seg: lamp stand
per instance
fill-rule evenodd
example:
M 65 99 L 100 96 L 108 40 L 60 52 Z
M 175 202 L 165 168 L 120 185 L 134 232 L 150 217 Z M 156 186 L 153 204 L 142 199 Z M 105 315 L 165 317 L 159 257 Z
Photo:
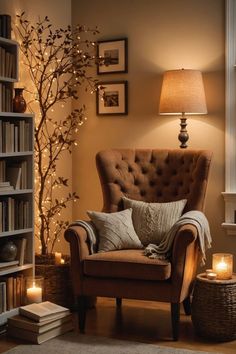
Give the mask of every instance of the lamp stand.
M 180 119 L 180 128 L 181 126 L 180 132 L 178 136 L 179 141 L 181 142 L 180 147 L 181 148 L 187 148 L 188 145 L 185 143 L 188 141 L 189 137 L 186 127 L 187 125 L 186 120 L 188 119 L 185 117 L 185 113 L 182 113 L 182 117 Z

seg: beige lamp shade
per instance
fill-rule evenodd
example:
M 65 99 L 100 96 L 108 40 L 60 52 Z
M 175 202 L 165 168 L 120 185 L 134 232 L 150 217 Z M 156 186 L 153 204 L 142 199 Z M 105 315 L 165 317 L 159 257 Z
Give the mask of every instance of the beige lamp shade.
M 161 114 L 180 114 L 184 113 L 193 114 L 206 114 L 207 112 L 205 94 L 202 76 L 201 72 L 197 70 L 188 70 L 183 69 L 179 70 L 174 70 L 166 71 L 164 74 L 161 93 L 160 99 L 159 112 Z

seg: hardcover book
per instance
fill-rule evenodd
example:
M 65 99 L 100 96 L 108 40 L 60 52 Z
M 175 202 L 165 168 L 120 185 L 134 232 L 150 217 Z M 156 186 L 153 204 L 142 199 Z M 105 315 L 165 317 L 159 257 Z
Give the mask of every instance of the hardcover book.
M 7 330 L 7 333 L 11 336 L 30 341 L 31 342 L 38 344 L 40 344 L 50 339 L 63 334 L 73 329 L 73 325 L 72 321 L 70 321 L 65 323 L 60 326 L 53 328 L 43 333 L 39 334 L 25 329 L 19 328 L 13 326 L 9 326 Z
M 46 302 L 39 303 L 35 303 L 20 307 L 19 310 L 20 314 L 27 317 L 32 319 L 38 322 L 44 322 L 42 321 L 52 320 L 56 318 L 58 314 L 62 314 L 67 315 L 65 314 L 70 314 L 70 310 L 69 309 L 59 305 L 53 303 L 48 301 L 44 301 Z
M 17 315 L 10 318 L 8 318 L 8 326 L 10 327 L 19 328 L 32 332 L 40 334 L 44 333 L 52 329 L 60 326 L 65 323 L 70 322 L 72 322 L 72 314 L 67 314 L 61 313 L 63 314 L 57 314 L 53 320 L 48 320 L 41 322 L 36 322 L 26 317 L 21 315 Z

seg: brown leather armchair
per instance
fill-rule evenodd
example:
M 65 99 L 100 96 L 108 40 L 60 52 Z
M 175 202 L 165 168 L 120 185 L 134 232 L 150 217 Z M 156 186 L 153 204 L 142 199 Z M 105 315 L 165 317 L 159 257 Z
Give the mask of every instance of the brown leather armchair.
M 87 233 L 82 226 L 70 226 L 65 232 L 65 239 L 70 243 L 72 280 L 74 293 L 78 300 L 79 327 L 82 332 L 85 328 L 86 296 L 98 296 L 113 297 L 117 299 L 117 305 L 121 305 L 121 299 L 125 298 L 166 302 L 171 304 L 172 331 L 174 340 L 178 339 L 180 304 L 183 303 L 186 314 L 190 314 L 190 297 L 198 263 L 199 249 L 196 226 L 186 224 L 180 228 L 176 234 L 172 248 L 172 253 L 170 261 L 163 261 L 149 258 L 143 255 L 143 250 L 138 249 L 113 251 L 109 252 L 90 254 L 89 250 Z M 124 195 L 131 199 L 140 200 L 148 202 L 165 202 L 188 199 L 184 211 L 197 210 L 203 211 L 210 164 L 212 154 L 208 151 L 201 150 L 129 149 L 118 149 L 98 152 L 96 161 L 102 187 L 104 203 L 103 212 L 115 212 L 123 209 L 121 197 Z

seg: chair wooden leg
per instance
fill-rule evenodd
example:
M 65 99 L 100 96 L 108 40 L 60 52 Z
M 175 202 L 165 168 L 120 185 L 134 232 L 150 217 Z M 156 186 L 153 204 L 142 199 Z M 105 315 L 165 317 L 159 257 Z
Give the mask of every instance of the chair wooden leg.
M 176 341 L 178 340 L 179 334 L 179 328 L 180 310 L 180 304 L 178 303 L 171 303 L 171 314 L 172 326 L 172 330 L 173 340 Z
M 122 298 L 116 298 L 116 305 L 117 307 L 121 307 L 122 305 Z
M 183 301 L 183 305 L 184 309 L 186 315 L 191 315 L 191 305 L 190 296 L 188 297 Z
M 79 296 L 78 299 L 78 311 L 79 329 L 81 333 L 84 333 L 85 331 L 86 313 L 86 297 L 84 296 Z

